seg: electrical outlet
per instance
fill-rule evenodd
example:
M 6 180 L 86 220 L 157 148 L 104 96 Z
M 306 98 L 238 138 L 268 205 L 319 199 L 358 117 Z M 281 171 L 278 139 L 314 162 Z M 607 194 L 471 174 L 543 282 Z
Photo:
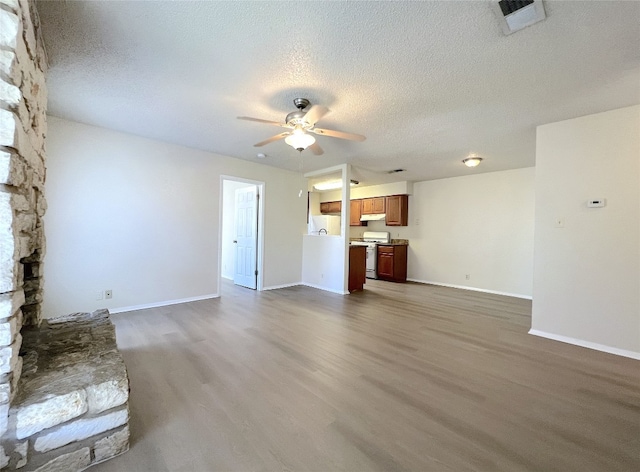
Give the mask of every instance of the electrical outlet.
M 113 293 L 111 289 L 109 289 L 104 291 L 105 299 L 112 299 L 113 295 Z
M 96 291 L 96 300 L 102 300 L 104 296 L 103 291 Z
M 466 274 L 465 277 L 466 280 L 470 280 L 470 274 Z

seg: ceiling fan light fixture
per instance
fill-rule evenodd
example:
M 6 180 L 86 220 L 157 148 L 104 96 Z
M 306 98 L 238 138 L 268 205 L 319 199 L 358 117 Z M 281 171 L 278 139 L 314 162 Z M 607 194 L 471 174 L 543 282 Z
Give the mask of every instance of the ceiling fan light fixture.
M 475 155 L 471 155 L 461 161 L 468 167 L 476 167 L 480 164 L 483 159 L 480 157 Z
M 328 129 L 316 128 L 316 123 L 324 117 L 330 110 L 324 106 L 314 105 L 309 108 L 310 102 L 304 98 L 297 98 L 293 101 L 298 110 L 288 114 L 284 122 L 280 122 L 245 116 L 238 116 L 237 118 L 243 120 L 256 122 L 288 129 L 290 131 L 283 132 L 255 144 L 254 147 L 260 147 L 282 139 L 289 145 L 301 152 L 316 142 L 316 139 L 308 133 L 354 141 L 363 141 L 367 138 L 361 135 Z M 313 154 L 318 155 L 323 154 L 323 150 L 319 145 L 315 145 L 312 149 Z
M 300 129 L 295 129 L 290 135 L 285 138 L 285 142 L 292 147 L 297 150 L 301 152 L 316 142 L 314 137 L 306 133 Z

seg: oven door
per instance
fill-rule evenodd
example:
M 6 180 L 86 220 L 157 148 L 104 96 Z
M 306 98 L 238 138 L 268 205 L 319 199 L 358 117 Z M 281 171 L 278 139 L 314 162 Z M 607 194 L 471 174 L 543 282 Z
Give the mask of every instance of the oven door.
M 366 249 L 366 278 L 377 279 L 377 245 L 368 245 Z

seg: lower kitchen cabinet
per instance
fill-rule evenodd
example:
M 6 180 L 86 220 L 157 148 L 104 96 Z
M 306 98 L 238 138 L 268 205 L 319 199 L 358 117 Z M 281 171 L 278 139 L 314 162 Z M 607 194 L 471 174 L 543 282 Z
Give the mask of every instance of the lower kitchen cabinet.
M 349 246 L 349 271 L 348 288 L 349 292 L 363 290 L 363 286 L 365 282 L 366 270 L 366 246 Z
M 379 279 L 397 282 L 406 282 L 407 274 L 407 245 L 378 245 L 377 274 Z

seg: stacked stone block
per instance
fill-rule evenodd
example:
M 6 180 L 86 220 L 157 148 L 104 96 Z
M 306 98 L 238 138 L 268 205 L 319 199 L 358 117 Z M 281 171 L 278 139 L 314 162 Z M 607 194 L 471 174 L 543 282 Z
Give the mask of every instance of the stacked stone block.
M 107 310 L 100 310 L 91 314 L 83 313 L 43 321 L 40 327 L 27 327 L 23 329 L 24 364 L 15 399 L 11 406 L 8 421 L 8 430 L 1 439 L 0 464 L 4 470 L 14 470 L 43 472 L 64 471 L 72 472 L 79 471 L 127 451 L 129 446 L 129 413 L 128 408 L 129 384 L 125 366 L 116 344 L 115 330 Z
M 20 332 L 23 324 L 37 325 L 40 321 L 40 303 L 42 299 L 41 261 L 44 251 L 44 238 L 42 226 L 42 217 L 46 209 L 44 194 L 45 171 L 46 95 L 45 79 L 46 59 L 34 5 L 24 0 L 0 0 L 0 438 L 5 434 L 9 426 L 8 416 L 10 405 L 15 397 L 23 363 L 20 353 L 22 338 Z M 0 467 L 4 465 L 4 451 L 0 449 Z

